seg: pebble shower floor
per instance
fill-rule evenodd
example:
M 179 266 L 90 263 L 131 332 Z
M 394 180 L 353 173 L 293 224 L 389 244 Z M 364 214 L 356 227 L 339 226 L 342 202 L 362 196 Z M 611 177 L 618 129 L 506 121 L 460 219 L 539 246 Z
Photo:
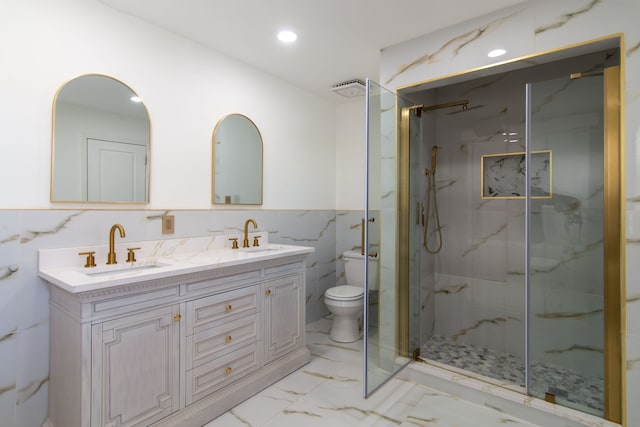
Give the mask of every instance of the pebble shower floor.
M 420 358 L 437 362 L 485 376 L 498 381 L 505 381 L 524 388 L 525 384 L 525 368 L 523 359 L 513 355 L 476 345 L 460 344 L 449 338 L 434 336 L 427 341 L 421 348 Z M 549 392 L 556 395 L 557 403 L 576 408 L 580 406 L 586 412 L 601 415 L 604 410 L 604 379 L 600 377 L 586 377 L 581 373 L 566 368 L 533 362 L 531 370 L 532 384 L 532 390 L 540 393 Z M 562 388 L 553 384 L 561 384 Z

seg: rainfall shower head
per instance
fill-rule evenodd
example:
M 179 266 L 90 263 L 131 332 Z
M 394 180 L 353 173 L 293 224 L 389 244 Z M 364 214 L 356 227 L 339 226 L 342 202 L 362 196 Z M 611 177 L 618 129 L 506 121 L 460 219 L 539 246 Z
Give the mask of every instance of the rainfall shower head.
M 458 106 L 462 106 L 462 109 L 465 110 L 468 108 L 469 101 L 467 98 L 462 100 L 456 101 L 438 104 L 427 106 L 420 106 L 420 108 L 423 112 L 436 110 Z
M 424 104 L 416 105 L 409 107 L 409 110 L 413 110 L 417 117 L 421 117 L 422 113 L 436 110 L 458 106 L 462 106 L 462 109 L 465 110 L 468 108 L 469 101 L 470 100 L 466 99 L 450 102 L 425 106 Z
M 485 107 L 483 106 L 485 105 L 479 104 L 471 107 L 470 108 L 467 104 L 465 107 L 464 105 L 462 110 L 455 111 L 446 113 L 446 114 L 450 115 L 462 113 L 472 110 Z

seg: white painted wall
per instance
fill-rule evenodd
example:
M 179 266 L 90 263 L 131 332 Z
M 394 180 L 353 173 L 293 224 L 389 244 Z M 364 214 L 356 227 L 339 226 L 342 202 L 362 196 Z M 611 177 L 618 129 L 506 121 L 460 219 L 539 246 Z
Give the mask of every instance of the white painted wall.
M 69 205 L 52 205 L 49 201 L 51 121 L 52 102 L 57 89 L 70 78 L 87 73 L 102 73 L 119 79 L 131 86 L 145 101 L 152 123 L 150 209 L 207 209 L 211 207 L 211 136 L 216 123 L 224 114 L 241 113 L 251 118 L 259 128 L 264 140 L 264 209 L 334 209 L 335 201 L 335 107 L 325 100 L 276 78 L 204 47 L 111 9 L 94 0 L 30 0 L 3 2 L 0 17 L 0 94 L 0 158 L 4 160 L 0 172 L 1 208 L 49 208 Z
M 335 167 L 336 185 L 335 192 L 337 210 L 364 210 L 364 197 L 366 164 L 365 159 L 365 97 L 359 97 L 353 101 L 339 105 L 336 109 L 336 150 Z

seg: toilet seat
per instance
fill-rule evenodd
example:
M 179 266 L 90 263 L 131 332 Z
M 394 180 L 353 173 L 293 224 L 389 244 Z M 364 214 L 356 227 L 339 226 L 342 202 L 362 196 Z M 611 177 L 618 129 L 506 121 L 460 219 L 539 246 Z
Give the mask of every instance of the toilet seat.
M 330 299 L 342 301 L 353 301 L 361 299 L 364 297 L 364 289 L 360 287 L 347 285 L 346 285 L 329 288 L 325 293 L 325 297 Z

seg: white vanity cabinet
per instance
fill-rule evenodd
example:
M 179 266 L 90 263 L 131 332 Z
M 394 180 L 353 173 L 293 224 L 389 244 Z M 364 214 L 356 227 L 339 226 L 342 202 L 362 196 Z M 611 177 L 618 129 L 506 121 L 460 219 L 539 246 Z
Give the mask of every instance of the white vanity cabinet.
M 269 281 L 262 285 L 265 300 L 263 305 L 265 313 L 264 347 L 265 363 L 269 363 L 301 346 L 303 339 L 304 315 L 303 304 L 298 303 L 304 298 L 304 284 L 302 275 L 293 275 Z
M 258 347 L 260 321 L 259 316 L 259 297 L 258 286 L 251 286 L 187 302 L 186 307 L 187 323 L 186 344 L 186 404 L 189 405 L 205 396 L 222 388 L 226 385 L 256 370 L 260 365 L 260 354 Z
M 73 294 L 51 283 L 51 335 L 49 416 L 44 425 L 49 427 L 200 426 L 308 362 L 311 356 L 304 342 L 305 255 L 295 255 L 145 281 Z
M 149 425 L 179 410 L 179 355 L 180 347 L 179 324 L 179 305 L 171 305 L 102 322 L 92 326 L 92 383 L 101 386 L 92 388 L 92 425 L 111 426 Z

